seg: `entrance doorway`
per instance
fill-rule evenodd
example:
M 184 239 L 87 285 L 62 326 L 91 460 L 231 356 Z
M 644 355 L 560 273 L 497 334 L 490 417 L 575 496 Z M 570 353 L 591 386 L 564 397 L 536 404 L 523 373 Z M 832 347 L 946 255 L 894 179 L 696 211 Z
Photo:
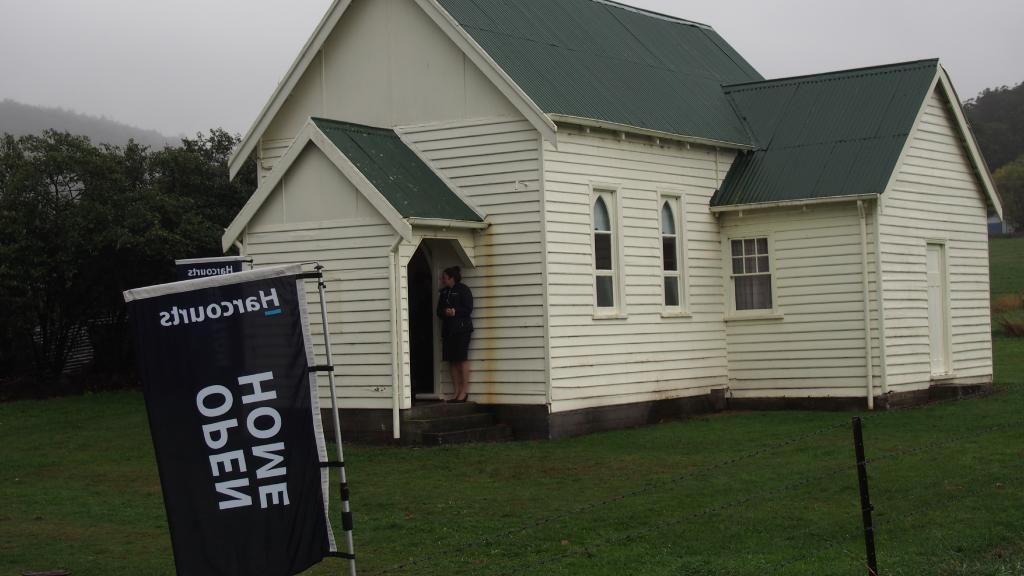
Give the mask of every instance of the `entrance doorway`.
M 436 283 L 434 279 L 430 251 L 425 242 L 417 249 L 408 265 L 408 293 L 411 391 L 414 403 L 417 397 L 435 394 L 435 379 L 437 372 L 434 361 L 435 356 L 434 319 L 433 298 Z

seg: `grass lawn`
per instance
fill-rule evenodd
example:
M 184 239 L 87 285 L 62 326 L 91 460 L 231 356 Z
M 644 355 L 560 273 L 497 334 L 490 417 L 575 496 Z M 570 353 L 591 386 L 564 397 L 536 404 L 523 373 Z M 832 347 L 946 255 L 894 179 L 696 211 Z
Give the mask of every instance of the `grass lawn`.
M 780 412 L 776 413 L 732 413 L 563 441 L 425 449 L 348 446 L 346 451 L 356 522 L 356 542 L 361 574 L 751 575 L 866 574 L 848 413 Z M 0 405 L 0 575 L 61 567 L 78 576 L 148 576 L 174 573 L 163 505 L 142 398 L 138 393 L 129 392 Z M 1024 339 L 995 338 L 997 395 L 869 416 L 865 428 L 880 566 L 883 575 L 1024 575 Z M 1024 286 L 1024 239 L 992 241 L 992 294 L 1012 294 Z M 329 560 L 308 573 L 317 576 L 341 573 L 341 561 Z
M 847 413 L 780 413 L 733 413 L 563 441 L 425 449 L 349 446 L 347 450 L 361 574 L 864 574 L 859 505 Z M 77 575 L 125 576 L 174 574 L 160 490 L 141 395 L 131 392 L 0 405 L 0 575 L 62 566 Z M 996 339 L 998 395 L 870 416 L 865 429 L 875 511 L 880 566 L 885 574 L 1024 575 L 1024 340 Z M 308 574 L 338 574 L 340 560 L 329 560 Z
M 990 238 L 991 293 L 994 297 L 1024 293 L 1024 237 Z
M 994 331 L 999 334 L 1006 334 L 1006 330 L 1002 324 L 1004 319 L 1024 328 L 1024 237 L 992 238 L 990 244 L 991 292 L 993 300 L 993 323 Z

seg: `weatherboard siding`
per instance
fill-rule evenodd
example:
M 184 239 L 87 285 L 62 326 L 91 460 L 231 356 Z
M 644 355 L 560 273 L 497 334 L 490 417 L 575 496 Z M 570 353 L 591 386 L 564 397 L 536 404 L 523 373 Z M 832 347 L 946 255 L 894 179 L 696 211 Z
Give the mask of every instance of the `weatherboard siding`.
M 473 399 L 485 403 L 508 404 L 544 404 L 546 400 L 545 346 L 540 208 L 540 135 L 526 120 L 492 118 L 398 128 L 407 143 L 440 174 L 447 179 L 467 198 L 487 214 L 488 229 L 475 234 L 474 255 L 477 267 L 464 269 L 464 281 L 474 293 L 475 305 L 473 320 L 475 328 L 470 351 Z M 403 301 L 404 342 L 408 342 L 406 305 Z M 404 276 L 411 253 L 409 249 L 401 254 Z
M 990 378 L 993 372 L 992 361 L 987 216 L 985 197 L 959 136 L 959 132 L 945 97 L 933 92 L 908 144 L 908 149 L 891 185 L 884 195 L 882 223 L 882 257 L 885 306 L 888 385 L 893 392 L 927 387 L 931 381 L 926 244 L 935 241 L 946 242 L 952 354 L 950 361 L 952 376 L 959 379 Z
M 731 316 L 727 323 L 729 374 L 732 395 L 737 398 L 810 397 L 865 397 L 867 392 L 863 280 L 864 270 L 859 212 L 855 202 L 802 208 L 779 208 L 722 214 L 723 249 L 729 250 L 729 239 L 768 236 L 776 304 L 775 318 L 745 319 Z M 876 396 L 881 390 L 877 312 L 877 283 L 874 260 L 873 220 L 867 215 L 868 260 L 873 382 Z M 727 254 L 722 263 L 726 280 L 731 265 Z
M 712 389 L 727 386 L 727 370 L 721 270 L 721 246 L 717 223 L 709 210 L 709 199 L 729 168 L 734 154 L 714 149 L 670 143 L 659 144 L 650 138 L 618 139 L 615 134 L 589 133 L 560 125 L 558 148 L 545 143 L 544 166 L 551 360 L 551 408 L 554 412 L 706 394 Z M 595 318 L 591 208 L 593 186 L 616 188 L 620 197 L 624 297 L 620 318 Z M 684 223 L 690 315 L 664 315 L 659 193 L 684 194 Z
M 342 120 L 379 127 L 490 116 L 520 116 L 515 108 L 414 1 L 408 0 L 354 0 L 298 82 L 262 136 L 257 151 L 261 176 L 266 176 L 308 119 L 313 116 Z
M 385 218 L 370 205 L 317 148 L 309 147 L 299 158 L 247 228 L 244 237 L 245 255 L 252 258 L 255 267 L 319 261 L 326 269 L 326 297 L 339 396 L 344 407 L 386 409 L 392 406 L 392 384 L 393 380 L 389 270 L 389 251 L 398 236 Z M 319 295 L 314 281 L 305 282 L 314 347 L 318 363 L 326 363 Z M 319 377 L 319 392 L 323 402 L 329 401 L 328 379 Z

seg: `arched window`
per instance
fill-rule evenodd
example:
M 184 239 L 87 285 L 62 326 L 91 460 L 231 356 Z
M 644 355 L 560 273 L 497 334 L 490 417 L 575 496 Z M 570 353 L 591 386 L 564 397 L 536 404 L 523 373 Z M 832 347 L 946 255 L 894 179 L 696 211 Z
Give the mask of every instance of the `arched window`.
M 664 306 L 672 308 L 679 308 L 681 303 L 680 296 L 680 261 L 679 238 L 677 232 L 677 225 L 676 212 L 673 208 L 673 200 L 665 200 L 661 210 L 661 230 L 664 298 Z
M 598 193 L 594 202 L 593 213 L 596 305 L 600 308 L 615 308 L 615 279 L 616 269 L 612 217 L 606 199 L 610 200 L 610 195 L 606 193 Z

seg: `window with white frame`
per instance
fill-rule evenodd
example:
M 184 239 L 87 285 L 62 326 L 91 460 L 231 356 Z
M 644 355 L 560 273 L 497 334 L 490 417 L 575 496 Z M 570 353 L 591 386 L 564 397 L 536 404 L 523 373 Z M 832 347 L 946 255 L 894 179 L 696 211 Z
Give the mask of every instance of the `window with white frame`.
M 663 198 L 660 214 L 660 222 L 662 249 L 663 288 L 664 304 L 666 308 L 680 309 L 683 305 L 683 261 L 681 257 L 682 251 L 682 230 L 678 198 Z
M 616 251 L 614 200 L 613 193 L 605 191 L 595 191 L 593 203 L 593 234 L 594 256 L 595 302 L 597 308 L 614 309 L 617 302 L 616 289 L 617 283 L 616 278 L 618 265 Z
M 773 308 L 771 265 L 769 253 L 769 241 L 767 236 L 741 239 L 731 239 L 731 277 L 733 285 L 735 311 L 756 310 L 769 310 Z

